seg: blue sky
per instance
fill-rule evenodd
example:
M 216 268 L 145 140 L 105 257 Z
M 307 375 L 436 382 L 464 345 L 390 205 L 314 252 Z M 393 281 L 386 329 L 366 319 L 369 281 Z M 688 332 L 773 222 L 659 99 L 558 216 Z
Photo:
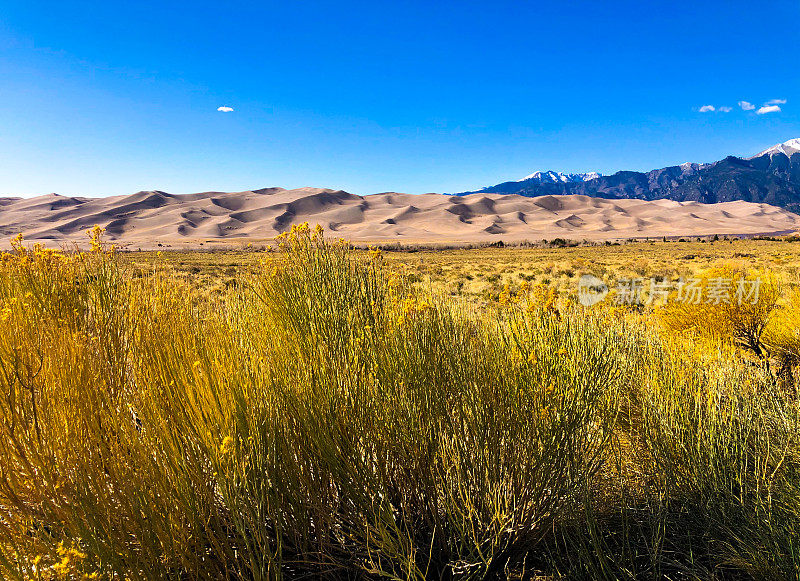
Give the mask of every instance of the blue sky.
M 272 186 L 341 188 L 361 195 L 383 191 L 456 192 L 518 178 L 537 170 L 613 172 L 622 169 L 646 170 L 687 161 L 708 162 L 732 154 L 745 155 L 800 135 L 800 73 L 796 48 L 800 34 L 800 1 L 586 1 L 332 2 L 310 1 L 254 2 L 28 2 L 4 2 L 0 15 L 0 194 L 29 196 L 53 192 L 69 195 L 114 195 L 154 188 L 176 193 L 212 190 L 232 191 Z M 771 100 L 781 100 L 779 112 L 755 113 Z M 751 102 L 756 108 L 744 112 L 737 102 Z

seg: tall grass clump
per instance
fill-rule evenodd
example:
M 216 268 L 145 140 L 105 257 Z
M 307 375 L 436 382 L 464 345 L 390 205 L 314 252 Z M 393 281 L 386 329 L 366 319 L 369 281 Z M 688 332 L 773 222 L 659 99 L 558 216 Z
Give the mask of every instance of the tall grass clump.
M 623 387 L 619 393 L 620 411 L 610 456 L 583 511 L 576 520 L 561 523 L 549 541 L 550 568 L 571 579 L 797 579 L 800 569 L 797 536 L 800 519 L 800 488 L 798 484 L 800 420 L 796 395 L 784 389 L 784 383 L 769 362 L 774 346 L 787 335 L 777 331 L 786 319 L 794 320 L 794 304 L 776 306 L 777 290 L 770 280 L 760 302 L 742 307 L 725 303 L 717 312 L 709 303 L 665 308 L 651 316 L 608 317 L 608 327 L 618 326 L 627 339 L 617 343 L 625 361 Z
M 284 490 L 304 492 L 283 502 L 295 519 L 287 524 L 285 548 L 297 552 L 291 559 L 308 558 L 307 542 L 341 568 L 360 567 L 365 573 L 396 578 L 492 577 L 523 563 L 525 556 L 564 507 L 570 504 L 587 476 L 597 470 L 608 424 L 605 389 L 614 381 L 615 367 L 603 354 L 609 347 L 575 326 L 523 313 L 499 322 L 465 314 L 463 308 L 417 293 L 386 274 L 378 250 L 366 262 L 357 258 L 344 246 L 327 244 L 319 234 L 300 229 L 286 237 L 286 257 L 253 286 L 257 300 L 245 315 L 243 337 L 258 338 L 257 350 L 267 355 L 284 420 L 280 428 Z

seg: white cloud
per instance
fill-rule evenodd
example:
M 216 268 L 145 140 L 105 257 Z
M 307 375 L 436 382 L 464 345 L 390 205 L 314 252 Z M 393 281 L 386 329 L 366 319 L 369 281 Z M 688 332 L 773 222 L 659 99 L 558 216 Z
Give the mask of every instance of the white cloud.
M 217 108 L 217 111 L 226 113 L 231 112 L 235 111 L 234 110 L 232 107 L 226 106 L 222 106 Z
M 780 112 L 781 108 L 776 105 L 764 105 L 755 112 L 759 115 L 776 112 Z
M 755 109 L 757 107 L 751 103 L 747 101 L 739 101 L 738 104 L 740 106 L 742 110 L 746 111 L 750 111 Z
M 787 103 L 787 99 L 773 99 L 766 102 L 765 105 L 766 106 L 782 105 Z
M 732 111 L 732 107 L 728 106 L 722 106 L 718 108 L 718 111 L 725 113 L 731 112 Z
M 712 105 L 704 105 L 699 108 L 699 112 L 703 113 L 708 112 L 713 112 L 717 109 Z

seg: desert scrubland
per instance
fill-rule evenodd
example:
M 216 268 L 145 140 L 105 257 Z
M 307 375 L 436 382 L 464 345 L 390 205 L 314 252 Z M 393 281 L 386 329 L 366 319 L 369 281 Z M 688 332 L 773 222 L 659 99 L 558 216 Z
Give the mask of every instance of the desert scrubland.
M 800 416 L 796 384 L 800 353 L 800 245 L 792 239 L 672 241 L 570 247 L 561 241 L 538 248 L 484 248 L 396 252 L 360 249 L 324 238 L 320 229 L 296 226 L 267 251 L 246 246 L 237 252 L 118 252 L 94 229 L 87 251 L 51 250 L 16 239 L 0 261 L 0 575 L 10 579 L 795 579 L 800 571 Z M 586 307 L 579 299 L 580 277 L 590 274 L 606 287 L 599 301 Z

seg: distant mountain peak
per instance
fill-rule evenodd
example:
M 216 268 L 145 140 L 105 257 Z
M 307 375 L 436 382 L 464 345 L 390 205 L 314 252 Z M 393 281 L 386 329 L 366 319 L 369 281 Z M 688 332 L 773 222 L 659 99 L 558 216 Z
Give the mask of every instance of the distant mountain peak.
M 800 153 L 800 138 L 795 138 L 771 147 L 750 158 L 751 159 L 757 158 L 766 155 L 773 155 L 782 154 L 790 157 L 796 153 Z
M 602 176 L 596 173 L 566 174 L 551 171 L 533 173 L 522 180 L 505 182 L 473 192 L 464 192 L 460 194 L 483 193 L 516 194 L 526 196 L 579 195 L 612 199 L 669 200 L 684 202 L 714 203 L 732 201 L 743 201 L 769 204 L 800 213 L 800 137 L 774 146 L 751 158 L 729 156 L 712 163 L 687 163 L 655 169 L 648 172 L 632 171 L 620 171 L 612 175 Z
M 536 183 L 574 183 L 587 181 L 601 177 L 601 174 L 595 172 L 571 174 L 566 174 L 561 172 L 547 171 L 537 171 L 519 180 L 521 182 L 530 180 Z

